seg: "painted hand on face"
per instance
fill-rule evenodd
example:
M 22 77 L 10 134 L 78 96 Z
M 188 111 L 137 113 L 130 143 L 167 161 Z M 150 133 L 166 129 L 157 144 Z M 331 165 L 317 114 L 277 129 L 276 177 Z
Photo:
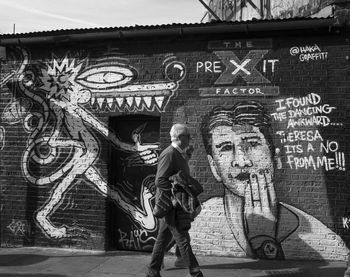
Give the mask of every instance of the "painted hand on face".
M 277 203 L 275 191 L 272 179 L 272 173 L 268 168 L 255 173 L 251 173 L 245 191 L 244 217 L 246 222 L 248 240 L 257 236 L 267 236 L 271 238 L 275 237 L 276 224 L 277 218 Z

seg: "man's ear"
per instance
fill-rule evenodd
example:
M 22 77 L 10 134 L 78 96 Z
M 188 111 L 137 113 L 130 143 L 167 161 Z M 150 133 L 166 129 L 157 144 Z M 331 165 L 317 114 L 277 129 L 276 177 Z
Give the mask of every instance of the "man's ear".
M 217 181 L 219 182 L 223 181 L 222 180 L 218 172 L 217 168 L 213 159 L 211 155 L 207 155 L 207 156 L 209 163 L 212 173 Z

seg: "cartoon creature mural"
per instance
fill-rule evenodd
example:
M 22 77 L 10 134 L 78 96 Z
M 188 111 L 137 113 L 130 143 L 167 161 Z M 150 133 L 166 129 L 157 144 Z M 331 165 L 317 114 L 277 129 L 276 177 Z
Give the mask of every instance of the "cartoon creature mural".
M 184 78 L 186 73 L 185 66 L 182 62 L 177 61 L 175 56 L 170 55 L 163 61 L 164 73 L 169 82 L 151 82 L 144 84 L 133 82 L 138 74 L 136 70 L 130 66 L 125 64 L 118 60 L 111 63 L 110 59 L 106 60 L 102 60 L 96 65 L 88 67 L 75 76 L 75 82 L 85 88 L 91 93 L 90 100 L 91 107 L 97 102 L 96 110 L 101 110 L 105 102 L 108 109 L 113 111 L 117 110 L 122 111 L 164 111 L 165 108 L 177 89 L 180 81 Z
M 38 225 L 48 237 L 58 239 L 75 236 L 83 236 L 86 230 L 78 226 L 56 226 L 50 221 L 50 217 L 61 205 L 67 192 L 72 188 L 78 177 L 84 176 L 89 183 L 104 196 L 109 197 L 143 228 L 147 230 L 154 230 L 156 226 L 156 221 L 152 214 L 151 199 L 153 195 L 147 187 L 141 188 L 140 207 L 128 200 L 120 189 L 110 186 L 103 177 L 95 165 L 100 153 L 100 145 L 91 128 L 101 134 L 118 149 L 137 155 L 144 165 L 153 166 L 157 161 L 157 155 L 158 143 L 142 145 L 140 141 L 142 126 L 136 129 L 133 134 L 134 144 L 121 141 L 104 123 L 100 121 L 83 106 L 91 102 L 93 97 L 108 96 L 108 102 L 124 100 L 130 105 L 122 107 L 130 110 L 136 107 L 148 109 L 165 108 L 158 97 L 171 96 L 177 88 L 180 80 L 142 85 L 126 84 L 134 79 L 134 70 L 130 66 L 111 60 L 107 63 L 96 64 L 87 68 L 82 68 L 85 62 L 66 56 L 61 59 L 54 58 L 41 66 L 40 71 L 30 66 L 29 56 L 26 50 L 19 48 L 22 58 L 21 66 L 14 76 L 21 91 L 35 103 L 41 105 L 42 113 L 32 113 L 31 115 L 35 120 L 36 124 L 28 138 L 27 145 L 22 157 L 22 168 L 25 178 L 32 184 L 36 186 L 52 186 L 51 194 L 44 205 L 37 210 L 35 218 Z M 35 174 L 34 168 L 55 165 L 61 160 L 64 152 L 66 156 L 64 161 L 44 176 Z M 136 104 L 142 95 L 146 95 L 143 106 Z M 180 66 L 183 74 L 185 69 L 181 64 L 174 64 Z M 130 97 L 134 97 L 135 103 L 131 103 Z M 148 97 L 155 102 L 150 103 Z
M 275 168 L 281 166 L 280 158 L 275 158 L 279 151 L 275 149 L 271 138 L 270 119 L 260 103 L 252 101 L 236 103 L 232 108 L 215 107 L 203 122 L 202 127 L 202 133 L 208 160 L 212 173 L 217 181 L 224 185 L 224 197 L 214 197 L 204 202 L 201 214 L 197 217 L 191 230 L 194 238 L 197 232 L 208 231 L 207 238 L 213 238 L 219 233 L 225 234 L 224 246 L 228 255 L 248 255 L 254 257 L 269 259 L 281 259 L 294 257 L 317 258 L 323 257 L 323 245 L 316 242 L 325 239 L 331 243 L 337 251 L 338 259 L 343 259 L 348 251 L 342 239 L 318 220 L 297 208 L 285 203 L 279 202 L 276 196 L 274 178 Z M 214 250 L 210 244 L 194 239 L 194 243 L 202 250 Z M 202 228 L 199 223 L 205 221 L 208 228 Z M 207 217 L 212 217 L 217 216 L 216 221 L 206 220 Z M 217 220 L 222 223 L 217 231 Z M 215 212 L 211 208 L 215 206 Z M 299 251 L 302 247 L 304 251 Z
M 4 76 L 0 81 L 0 87 L 4 86 L 5 84 L 11 80 L 11 78 L 13 78 L 16 73 L 16 72 L 17 71 L 13 70 L 11 71 Z
M 5 143 L 5 128 L 2 126 L 0 126 L 0 149 L 1 151 L 4 147 Z
M 26 126 L 25 122 L 27 122 L 32 116 L 33 115 L 29 113 L 32 106 L 32 102 L 27 98 L 21 97 L 17 99 L 15 99 L 6 106 L 2 114 L 1 118 L 3 123 L 5 123 L 11 125 L 22 122 L 24 123 L 24 126 Z M 26 117 L 29 116 L 28 118 Z

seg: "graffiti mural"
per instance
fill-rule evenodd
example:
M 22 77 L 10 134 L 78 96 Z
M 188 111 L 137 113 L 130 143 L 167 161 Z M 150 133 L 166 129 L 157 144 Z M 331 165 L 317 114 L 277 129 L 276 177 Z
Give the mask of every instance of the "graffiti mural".
M 157 234 L 158 220 L 152 215 L 155 199 L 155 179 L 158 154 L 170 144 L 169 133 L 172 124 L 182 122 L 189 125 L 194 152 L 189 162 L 192 176 L 202 184 L 204 190 L 200 197 L 202 211 L 192 223 L 191 238 L 193 249 L 197 254 L 275 259 L 318 259 L 345 260 L 349 251 L 349 190 L 348 179 L 350 130 L 348 116 L 348 42 L 341 34 L 316 35 L 320 28 L 314 36 L 296 37 L 297 33 L 279 32 L 276 37 L 269 32 L 254 39 L 249 32 L 242 37 L 226 35 L 187 40 L 142 40 L 88 41 L 84 43 L 26 44 L 27 48 L 15 46 L 6 48 L 6 60 L 2 64 L 0 95 L 0 175 L 2 228 L 1 245 L 44 245 L 95 249 L 151 251 Z
M 311 15 L 315 16 L 324 9 L 326 10 L 319 16 L 329 16 L 332 12 L 332 4 L 334 1 L 330 0 L 326 1 L 316 0 L 273 0 L 265 1 L 251 0 L 246 2 L 239 0 L 209 0 L 208 3 L 209 6 L 221 20 L 228 21 L 242 21 L 256 19 L 268 19 L 300 17 L 307 17 Z M 206 15 L 209 23 L 212 19 L 216 19 L 211 13 L 207 12 Z
M 315 93 L 311 93 L 303 97 L 282 99 L 274 101 L 278 104 L 276 112 L 271 114 L 275 120 L 284 123 L 283 130 L 278 130 L 277 132 L 283 145 L 287 160 L 288 166 L 292 169 L 309 168 L 315 170 L 321 167 L 327 171 L 334 170 L 338 170 L 345 171 L 345 154 L 341 149 L 337 141 L 324 139 L 321 133 L 316 127 L 339 126 L 343 126 L 342 122 L 332 122 L 329 115 L 337 108 L 327 104 L 323 104 L 321 96 Z
M 30 229 L 27 221 L 24 221 L 12 219 L 11 223 L 6 227 L 13 233 L 13 234 L 17 236 L 18 235 L 26 236 L 29 232 L 30 234 Z
M 149 250 L 153 249 L 144 245 L 153 245 L 155 241 L 155 237 L 150 236 L 150 235 L 147 231 L 143 229 L 139 230 L 135 230 L 131 231 L 128 233 L 125 232 L 120 229 L 118 229 L 120 240 L 119 238 L 119 242 L 120 244 L 122 249 L 138 250 L 141 251 Z
M 108 181 L 111 185 L 118 184 L 119 189 L 123 191 L 123 194 L 140 208 L 143 208 L 142 196 L 146 189 L 153 195 L 155 195 L 155 188 L 156 158 L 152 163 L 147 166 L 140 156 L 135 153 L 131 154 L 116 148 L 110 148 L 109 160 Z M 116 206 L 112 204 L 108 206 L 107 225 L 107 244 L 114 249 L 123 249 L 134 250 L 151 251 L 155 240 L 157 228 L 157 224 L 153 224 L 153 228 L 146 228 L 135 223 L 135 220 Z M 119 138 L 125 142 L 132 143 L 135 141 L 141 141 L 143 145 L 153 144 L 159 141 L 160 133 L 160 118 L 155 116 L 139 115 L 123 115 L 125 116 L 111 117 L 109 121 L 109 128 L 118 132 Z M 154 204 L 154 199 L 150 198 L 152 208 Z M 148 220 L 155 221 L 153 217 Z M 116 220 L 119 218 L 123 218 L 123 220 Z
M 7 81 L 8 83 L 10 79 L 13 78 L 16 72 L 17 71 L 12 71 L 10 72 L 3 77 L 0 81 L 0 87 L 1 87 L 5 85 L 6 85 Z
M 2 150 L 4 148 L 5 144 L 5 138 L 6 134 L 5 129 L 3 126 L 0 126 L 0 150 Z
M 111 63 L 111 60 L 102 61 L 97 65 L 89 66 L 74 76 L 75 82 L 91 92 L 90 101 L 91 106 L 97 103 L 97 109 L 101 110 L 106 106 L 108 110 L 113 111 L 164 111 L 169 101 L 173 96 L 178 87 L 180 81 L 184 78 L 186 73 L 184 64 L 175 60 L 173 56 L 164 60 L 164 72 L 169 82 L 154 82 L 145 84 L 133 82 L 138 74 L 136 69 L 118 61 Z
M 32 104 L 30 100 L 26 98 L 18 98 L 7 105 L 4 110 L 2 116 L 2 122 L 6 123 L 10 125 L 18 123 L 23 122 L 28 114 L 31 108 Z
M 273 43 L 269 40 L 240 40 L 214 41 L 210 42 L 208 47 L 218 59 L 202 61 L 196 61 L 196 73 L 208 74 L 217 76 L 213 86 L 200 88 L 200 96 L 204 97 L 227 96 L 266 96 L 279 94 L 279 87 L 273 84 L 270 79 L 266 78 L 266 73 L 270 75 L 274 73 L 280 60 L 264 57 L 269 53 L 269 49 L 259 49 L 262 48 L 271 48 Z M 243 58 L 239 58 L 235 52 L 229 49 L 240 51 L 244 50 L 248 52 Z M 262 64 L 262 68 L 258 68 L 258 64 Z M 238 81 L 243 80 L 243 82 Z
M 342 239 L 329 229 L 317 219 L 293 206 L 279 201 L 276 196 L 274 177 L 276 165 L 281 167 L 280 150 L 275 148 L 271 136 L 271 118 L 260 103 L 252 101 L 237 102 L 233 107 L 215 107 L 210 113 L 207 119 L 203 121 L 202 128 L 203 139 L 210 167 L 215 179 L 224 186 L 224 196 L 208 199 L 203 205 L 202 213 L 198 217 L 191 231 L 195 237 L 196 228 L 208 216 L 218 215 L 216 221 L 211 223 L 207 221 L 208 237 L 215 237 L 215 226 L 220 222 L 220 234 L 225 234 L 225 247 L 235 254 L 247 254 L 254 257 L 269 259 L 280 259 L 289 258 L 302 248 L 304 252 L 299 254 L 308 257 L 322 255 L 323 246 L 314 244 L 315 237 L 321 240 L 336 236 L 333 247 L 339 247 L 339 253 L 346 255 L 347 250 Z M 204 249 L 211 249 L 210 245 L 200 245 Z M 308 230 L 318 231 L 308 236 Z
M 10 124 L 23 122 L 25 129 L 30 132 L 27 142 L 27 146 L 22 156 L 22 169 L 24 176 L 31 184 L 39 187 L 52 186 L 50 197 L 43 206 L 38 209 L 35 216 L 36 222 L 47 237 L 58 239 L 84 235 L 85 229 L 78 226 L 57 226 L 49 219 L 62 204 L 68 191 L 74 186 L 78 178 L 84 177 L 94 188 L 104 196 L 111 198 L 118 206 L 141 227 L 147 230 L 155 230 L 156 222 L 152 214 L 151 199 L 153 195 L 147 187 L 140 188 L 139 206 L 135 204 L 125 196 L 121 186 L 110 186 L 95 165 L 100 153 L 100 145 L 95 132 L 102 136 L 117 149 L 123 152 L 129 153 L 129 166 L 154 166 L 157 161 L 158 140 L 144 145 L 141 141 L 141 135 L 144 126 L 136 126 L 131 135 L 131 142 L 121 141 L 118 136 L 88 110 L 85 106 L 92 105 L 96 100 L 100 109 L 105 99 L 110 109 L 147 111 L 164 110 L 169 100 L 185 75 L 185 66 L 181 63 L 169 58 L 165 66 L 166 76 L 170 81 L 141 84 L 134 81 L 137 74 L 134 68 L 113 58 L 105 60 L 91 66 L 86 66 L 88 60 L 84 59 L 71 58 L 68 54 L 61 58 L 56 57 L 40 64 L 36 67 L 31 66 L 29 54 L 25 49 L 17 49 L 22 61 L 17 72 L 13 76 L 19 89 L 27 97 L 18 99 L 8 104 L 2 115 L 3 122 Z M 32 104 L 40 106 L 42 112 L 30 112 Z M 35 172 L 38 165 L 43 169 L 39 175 Z

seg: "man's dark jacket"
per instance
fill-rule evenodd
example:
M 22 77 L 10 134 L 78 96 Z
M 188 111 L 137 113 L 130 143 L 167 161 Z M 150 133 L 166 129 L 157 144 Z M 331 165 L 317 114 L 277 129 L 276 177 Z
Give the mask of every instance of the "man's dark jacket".
M 158 165 L 155 183 L 157 189 L 156 196 L 156 203 L 159 203 L 162 197 L 170 197 L 172 185 L 169 178 L 180 171 L 182 171 L 189 174 L 189 167 L 187 162 L 180 152 L 171 145 L 163 151 L 159 157 L 158 161 Z M 190 228 L 191 216 L 182 210 L 180 207 L 176 208 L 171 207 L 170 211 L 165 215 L 169 224 L 176 224 L 184 228 Z
M 159 157 L 156 177 L 155 184 L 157 188 L 166 190 L 171 189 L 172 186 L 169 177 L 177 173 L 181 170 L 188 174 L 189 174 L 189 167 L 187 162 L 180 152 L 171 145 L 163 151 Z

